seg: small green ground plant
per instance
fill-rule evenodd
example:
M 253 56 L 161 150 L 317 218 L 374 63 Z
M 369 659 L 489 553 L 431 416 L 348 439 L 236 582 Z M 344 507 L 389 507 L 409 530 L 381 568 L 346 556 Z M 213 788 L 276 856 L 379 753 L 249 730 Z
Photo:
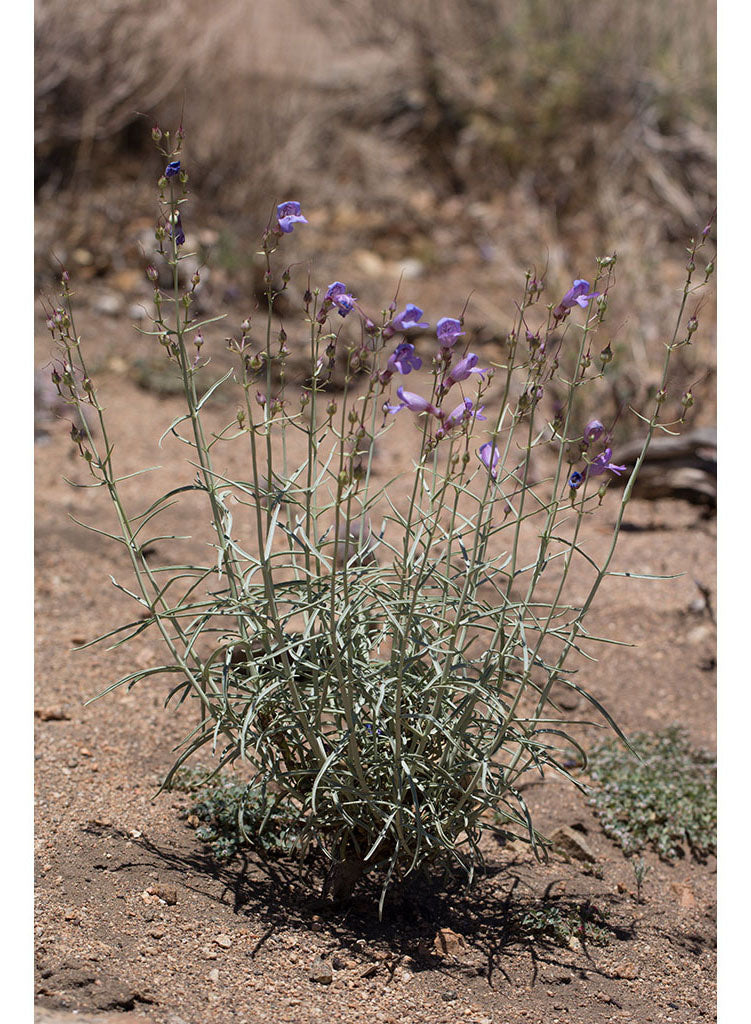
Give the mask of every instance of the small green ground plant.
M 196 837 L 207 846 L 217 862 L 228 862 L 247 846 L 264 856 L 292 855 L 299 849 L 300 835 L 300 818 L 289 811 L 261 787 L 228 779 L 224 774 L 212 774 L 211 769 L 187 768 L 181 771 L 173 783 L 173 788 L 190 794 L 192 801 L 184 816 L 189 820 L 197 819 Z
M 604 832 L 620 846 L 626 855 L 633 856 L 650 847 L 664 860 L 671 861 L 688 852 L 700 859 L 716 852 L 717 809 L 716 804 L 716 760 L 710 753 L 693 748 L 684 730 L 675 726 L 656 733 L 639 732 L 629 739 L 633 754 L 619 743 L 607 740 L 595 747 L 589 754 L 589 773 L 596 787 L 589 800 L 601 822 Z
M 550 695 L 567 686 L 622 737 L 618 726 L 568 663 L 573 651 L 593 663 L 592 647 L 607 641 L 586 629 L 588 613 L 605 578 L 641 575 L 612 567 L 625 509 L 654 432 L 674 430 L 694 400 L 688 391 L 666 415 L 671 355 L 691 341 L 699 323 L 693 295 L 711 277 L 712 263 L 700 264 L 710 225 L 690 244 L 677 320 L 665 339 L 662 378 L 646 410 L 633 412 L 645 433 L 634 467 L 616 464 L 609 426 L 579 413 L 589 387 L 607 374 L 613 351 L 604 331 L 617 257 L 597 257 L 593 283 L 579 277 L 557 301 L 543 303 L 545 279 L 528 272 L 499 360 L 485 367 L 470 349 L 459 303 L 432 326 L 416 303 L 391 301 L 369 312 L 342 280 L 317 288 L 303 267 L 299 316 L 278 312 L 296 263 L 279 257 L 308 222 L 296 200 L 279 203 L 260 242 L 266 305 L 257 325 L 255 309 L 226 343 L 236 367 L 209 384 L 206 371 L 219 318 L 192 315 L 201 271 L 185 279 L 188 176 L 182 157 L 183 131 L 173 138 L 156 128 L 153 136 L 167 164 L 157 183 L 156 262 L 145 271 L 155 290 L 151 337 L 181 384 L 185 410 L 163 431 L 185 446 L 186 481 L 134 512 L 126 502 L 106 419 L 75 325 L 70 276 L 63 272 L 61 303 L 49 309 L 48 326 L 60 352 L 51 376 L 63 399 L 88 413 L 72 435 L 97 487 L 110 496 L 118 532 L 91 527 L 123 547 L 132 571 L 130 586 L 113 581 L 137 606 L 133 619 L 98 638 L 119 647 L 149 631 L 162 637 L 167 660 L 129 673 L 104 692 L 160 676 L 174 680 L 166 702 L 191 703 L 197 716 L 163 785 L 170 789 L 180 769 L 200 752 L 210 749 L 220 770 L 243 761 L 276 816 L 299 823 L 299 852 L 315 847 L 329 859 L 332 891 L 346 892 L 362 874 L 381 873 L 383 900 L 390 881 L 436 865 L 459 868 L 471 879 L 487 828 L 543 848 L 519 785 L 528 772 L 556 771 L 578 785 L 563 762 L 575 740 L 568 722 Z M 201 501 L 210 524 L 207 558 L 159 561 L 148 554 L 166 543 L 172 553 L 186 539 L 160 529 L 160 517 L 179 502 Z M 629 475 L 611 510 L 615 525 L 606 555 L 597 563 L 587 549 L 588 526 L 608 497 L 608 480 L 621 473 Z M 379 478 L 374 456 L 396 439 L 412 456 L 394 480 Z M 207 410 L 220 389 L 234 389 L 238 411 L 220 428 L 207 426 Z M 235 799 L 239 833 L 264 826 L 256 799 Z M 239 445 L 247 472 L 229 476 L 222 456 L 226 445 Z M 307 352 L 307 370 L 291 379 L 289 355 Z M 543 476 L 532 467 L 538 452 L 547 458 Z M 412 372 L 419 381 L 417 392 L 400 383 Z

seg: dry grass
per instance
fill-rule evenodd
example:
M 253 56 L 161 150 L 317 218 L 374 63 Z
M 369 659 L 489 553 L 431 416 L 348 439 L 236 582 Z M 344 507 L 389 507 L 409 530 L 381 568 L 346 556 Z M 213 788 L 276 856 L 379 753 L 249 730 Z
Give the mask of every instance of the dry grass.
M 113 0 L 91 5 L 69 0 L 39 0 L 37 7 L 37 173 L 41 211 L 65 208 L 57 193 L 77 194 L 76 216 L 97 206 L 92 191 L 117 178 L 120 193 L 142 173 L 152 119 L 173 126 L 186 109 L 192 187 L 246 237 L 256 236 L 274 201 L 291 193 L 322 210 L 340 266 L 357 251 L 421 261 L 426 276 L 447 277 L 461 263 L 477 281 L 476 311 L 498 332 L 525 267 L 547 261 L 551 292 L 565 286 L 573 274 L 588 274 L 593 256 L 618 249 L 620 271 L 615 320 L 634 380 L 624 379 L 625 396 L 650 378 L 682 273 L 682 243 L 705 222 L 715 204 L 714 81 L 714 4 L 698 0 L 656 5 L 652 0 L 410 0 L 277 0 L 270 2 L 183 0 Z M 707 305 L 702 324 L 703 349 L 685 366 L 686 383 L 713 360 L 712 310 Z M 70 235 L 70 222 L 55 227 Z

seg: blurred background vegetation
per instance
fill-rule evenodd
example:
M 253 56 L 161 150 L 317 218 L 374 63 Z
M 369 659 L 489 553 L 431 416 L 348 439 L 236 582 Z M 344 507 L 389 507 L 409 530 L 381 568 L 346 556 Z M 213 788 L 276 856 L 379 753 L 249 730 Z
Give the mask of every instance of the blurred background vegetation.
M 322 286 L 339 277 L 374 311 L 387 305 L 402 274 L 401 297 L 422 305 L 433 323 L 442 315 L 457 315 L 471 291 L 467 319 L 475 346 L 495 346 L 508 329 L 527 268 L 546 273 L 546 301 L 556 302 L 575 276 L 593 277 L 594 257 L 618 251 L 618 284 L 610 308 L 615 409 L 640 396 L 654 382 L 682 283 L 687 240 L 705 226 L 715 206 L 715 10 L 713 2 L 633 0 L 281 0 L 267 3 L 242 0 L 105 0 L 97 4 L 60 0 L 36 0 L 37 288 L 51 290 L 59 259 L 69 266 L 102 314 L 136 313 L 151 293 L 143 274 L 153 241 L 154 185 L 163 165 L 150 140 L 153 124 L 172 129 L 183 119 L 186 132 L 185 159 L 194 199 L 185 222 L 189 242 L 212 267 L 202 286 L 205 307 L 237 306 L 237 320 L 254 307 L 254 250 L 276 202 L 296 197 L 312 223 L 296 234 L 292 258 L 312 261 L 314 280 Z M 674 398 L 696 381 L 695 423 L 714 419 L 714 309 L 711 295 L 703 300 L 697 343 L 676 360 Z

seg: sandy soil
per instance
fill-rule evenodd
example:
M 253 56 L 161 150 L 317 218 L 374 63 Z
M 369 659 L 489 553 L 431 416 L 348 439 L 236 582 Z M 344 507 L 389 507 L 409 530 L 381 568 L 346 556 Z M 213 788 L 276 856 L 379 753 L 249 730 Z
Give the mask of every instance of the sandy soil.
M 319 879 L 282 860 L 265 863 L 252 856 L 218 869 L 180 815 L 189 802 L 181 793 L 152 798 L 189 723 L 189 710 L 163 711 L 164 683 L 83 703 L 132 666 L 157 663 L 156 640 L 108 655 L 102 648 L 75 655 L 70 649 L 121 620 L 129 605 L 108 583 L 109 572 L 127 582 L 127 563 L 109 542 L 72 524 L 67 514 L 103 523 L 109 520 L 103 494 L 70 488 L 62 476 L 85 483 L 85 467 L 73 452 L 66 423 L 56 421 L 36 449 L 36 894 L 37 1000 L 41 1021 L 68 1020 L 51 1012 L 79 1010 L 98 1020 L 145 1020 L 169 1024 L 322 1020 L 558 1024 L 562 1021 L 695 1024 L 715 1019 L 715 863 L 700 864 L 686 858 L 670 866 L 647 853 L 650 868 L 642 904 L 636 900 L 632 865 L 602 833 L 583 796 L 552 777 L 524 792 L 541 831 L 576 825 L 597 859 L 594 865 L 554 857 L 543 866 L 526 852 L 487 841 L 488 872 L 471 891 L 433 889 L 394 896 L 380 925 L 367 891 L 343 909 L 328 908 L 317 899 Z M 605 647 L 587 683 L 627 731 L 681 723 L 698 746 L 715 747 L 714 632 L 709 616 L 691 610 L 700 580 L 715 595 L 715 522 L 684 502 L 633 502 L 619 545 L 616 568 L 684 576 L 660 582 L 609 580 L 589 621 L 594 632 L 631 641 L 637 648 Z M 184 480 L 187 470 L 176 444 L 157 452 L 155 440 L 179 410 L 178 400 L 139 388 L 131 376 L 132 337 L 89 313 L 78 326 L 90 338 L 113 436 L 126 440 L 117 452 L 120 473 L 160 463 L 166 479 Z M 506 933 L 506 911 L 547 894 L 575 906 L 592 905 L 607 915 L 609 945 L 566 948 L 522 943 Z M 605 549 L 616 499 L 610 494 L 590 538 L 593 552 Z M 158 489 L 148 475 L 127 486 L 126 495 L 135 503 Z M 385 478 L 404 455 L 384 451 L 377 469 Z M 49 356 L 42 326 L 36 362 L 42 366 Z M 232 416 L 232 405 L 216 411 L 217 423 Z M 435 938 L 444 928 L 447 948 L 438 952 Z

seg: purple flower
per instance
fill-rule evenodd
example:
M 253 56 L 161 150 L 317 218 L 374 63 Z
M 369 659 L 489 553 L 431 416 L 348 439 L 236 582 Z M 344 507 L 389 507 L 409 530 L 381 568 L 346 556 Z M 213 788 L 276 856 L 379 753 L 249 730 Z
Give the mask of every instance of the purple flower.
M 482 415 L 484 406 L 478 408 L 473 415 L 473 401 L 466 397 L 461 404 L 445 417 L 444 422 L 444 430 L 449 430 L 465 421 L 473 418 L 485 421 L 487 418 Z
M 396 315 L 389 326 L 394 330 L 405 331 L 413 328 L 426 329 L 431 325 L 427 322 L 422 322 L 423 310 L 412 303 L 407 303 L 405 309 L 400 313 Z
M 176 176 L 180 173 L 181 164 L 179 160 L 176 161 L 173 161 L 168 164 L 164 172 L 164 177 L 169 178 Z
M 179 246 L 185 243 L 185 235 L 182 225 L 180 212 L 178 212 L 174 217 L 171 224 L 168 224 L 168 229 L 171 235 L 174 235 L 175 244 Z
M 600 475 L 608 470 L 618 475 L 625 471 L 627 467 L 624 465 L 619 466 L 614 464 L 610 461 L 612 456 L 612 450 L 608 447 L 589 464 L 586 471 L 588 475 L 595 476 Z
M 452 368 L 447 377 L 444 386 L 446 390 L 454 384 L 467 379 L 472 374 L 478 374 L 482 377 L 487 372 L 487 368 L 480 368 L 476 366 L 479 357 L 473 353 L 468 353 Z
M 581 307 L 586 309 L 591 300 L 598 297 L 600 293 L 596 292 L 589 292 L 590 287 L 589 282 L 584 279 L 575 279 L 572 288 L 566 292 L 558 306 L 553 310 L 553 314 L 556 319 L 562 319 L 573 306 L 578 304 Z
M 577 471 L 572 473 L 569 479 L 568 483 L 570 488 L 574 490 L 578 489 L 581 485 L 585 478 L 583 473 Z
M 403 375 L 409 374 L 413 369 L 418 370 L 422 365 L 422 361 L 420 357 L 416 355 L 414 345 L 404 342 L 399 345 L 389 358 L 387 362 L 388 371 L 392 373 L 397 372 Z
M 325 300 L 336 306 L 341 317 L 345 317 L 354 309 L 356 300 L 351 294 L 347 293 L 346 286 L 343 282 L 336 281 L 328 286 L 325 295 Z
M 403 408 L 408 408 L 412 411 L 417 412 L 427 412 L 441 419 L 441 411 L 427 400 L 414 393 L 404 390 L 402 386 L 397 387 L 397 394 L 401 402 L 399 405 L 392 405 L 386 404 L 384 407 L 385 411 L 394 414 L 398 412 Z
M 441 346 L 444 348 L 450 348 L 455 344 L 459 337 L 464 336 L 465 332 L 461 330 L 461 322 L 457 319 L 449 317 L 443 317 L 437 321 L 436 329 L 436 333 Z
M 587 423 L 587 424 L 584 430 L 584 438 L 587 443 L 591 443 L 597 441 L 602 436 L 605 431 L 603 424 L 598 420 L 595 419 Z
M 500 459 L 500 453 L 497 447 L 489 442 L 481 446 L 478 452 L 479 457 L 483 464 L 489 469 L 490 475 L 493 479 L 496 479 L 497 473 L 497 465 Z
M 296 223 L 308 223 L 307 219 L 301 215 L 301 207 L 299 202 L 295 201 L 285 201 L 277 206 L 277 216 L 279 229 L 284 233 L 290 233 Z

